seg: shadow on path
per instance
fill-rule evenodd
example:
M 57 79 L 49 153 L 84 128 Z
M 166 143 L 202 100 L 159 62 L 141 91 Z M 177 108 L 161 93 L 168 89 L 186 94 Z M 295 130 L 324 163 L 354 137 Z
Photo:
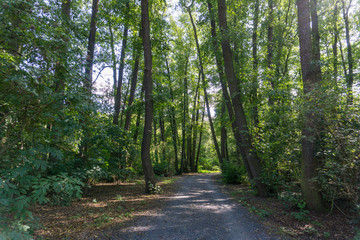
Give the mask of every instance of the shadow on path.
M 168 201 L 162 209 L 156 213 L 146 216 L 140 217 L 130 226 L 121 230 L 113 230 L 105 234 L 100 238 L 105 239 L 144 240 L 181 239 L 201 239 L 205 240 L 216 239 L 250 239 L 282 239 L 276 236 L 267 234 L 266 229 L 256 221 L 254 217 L 249 214 L 245 208 L 234 202 L 225 194 L 220 190 L 212 178 L 212 174 L 197 174 L 199 175 L 184 176 L 176 183 L 178 188 L 175 194 L 170 197 Z

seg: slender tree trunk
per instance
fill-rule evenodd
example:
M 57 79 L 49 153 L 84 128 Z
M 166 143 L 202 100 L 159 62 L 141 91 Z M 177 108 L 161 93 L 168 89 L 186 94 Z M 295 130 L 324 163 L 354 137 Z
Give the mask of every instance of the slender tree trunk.
M 175 108 L 173 104 L 175 103 L 174 98 L 173 92 L 171 84 L 171 79 L 170 70 L 167 58 L 165 58 L 167 71 L 169 88 L 170 95 L 172 103 L 172 104 L 170 107 L 170 126 L 171 124 L 173 142 L 175 159 L 175 170 L 176 174 L 180 174 L 179 166 L 178 153 L 178 149 L 177 145 L 178 141 L 177 142 L 178 136 L 178 134 L 176 122 Z
M 157 133 L 156 135 L 157 131 L 156 120 L 154 117 L 154 128 L 153 126 L 154 135 L 153 142 L 155 150 L 155 162 L 158 163 L 159 163 L 158 152 Z
M 110 42 L 111 51 L 111 55 L 113 66 L 112 65 L 113 71 L 113 89 L 115 92 L 117 80 L 116 70 L 117 70 L 116 64 L 117 66 L 116 58 L 114 42 L 114 39 L 112 27 L 112 23 L 109 19 L 108 25 L 109 24 Z
M 188 97 L 187 88 L 187 70 L 188 66 L 189 56 L 186 57 L 185 72 L 184 83 L 183 102 L 183 113 L 182 132 L 182 144 L 181 163 L 181 168 L 180 172 L 182 173 L 187 171 L 186 160 L 185 148 L 186 142 L 186 125 L 187 127 L 186 121 L 188 114 L 188 108 L 187 95 Z
M 92 3 L 92 12 L 90 25 L 90 29 L 88 41 L 87 55 L 86 57 L 85 76 L 84 85 L 89 94 L 91 94 L 92 84 L 92 78 L 93 62 L 95 45 L 96 37 L 96 21 L 98 10 L 98 6 L 99 0 L 93 0 Z
M 338 87 L 337 81 L 338 73 L 338 49 L 337 45 L 338 41 L 338 28 L 337 24 L 338 18 L 338 0 L 334 0 L 334 11 L 333 15 L 334 21 L 334 34 L 333 53 L 333 59 L 334 77 L 334 89 L 336 90 Z
M 345 1 L 341 0 L 343 5 L 343 15 L 345 23 L 345 30 L 346 36 L 347 50 L 348 56 L 347 54 L 348 62 L 348 74 L 344 77 L 346 77 L 347 87 L 347 100 L 348 104 L 352 105 L 353 103 L 353 90 L 352 92 L 353 84 L 353 63 L 352 48 L 350 38 L 349 18 L 349 10 L 351 6 L 352 0 L 350 0 L 349 4 L 346 8 Z
M 253 66 L 253 77 L 252 81 L 251 98 L 252 111 L 253 121 L 254 126 L 257 127 L 259 123 L 258 108 L 258 99 L 257 95 L 258 87 L 258 66 L 257 47 L 258 49 L 257 42 L 258 32 L 259 11 L 259 0 L 256 0 L 254 4 L 254 12 L 253 29 L 252 44 Z
M 161 163 L 165 163 L 165 155 L 166 157 L 165 150 L 165 128 L 163 116 L 160 116 L 159 119 L 160 134 L 161 146 L 160 144 L 161 148 Z
M 227 84 L 225 79 L 225 75 L 223 71 L 223 66 L 221 58 L 218 44 L 216 30 L 215 17 L 213 11 L 212 3 L 208 0 L 207 2 L 211 20 L 211 31 L 213 42 L 216 63 L 219 75 L 223 95 L 228 112 L 231 123 L 233 133 L 236 140 L 237 145 L 237 149 L 241 149 L 242 143 L 242 139 L 240 133 L 238 130 L 238 126 L 235 120 L 235 116 L 233 107 L 232 102 L 229 95 L 228 90 Z M 254 179 L 246 156 L 244 151 L 241 151 L 241 154 L 244 165 L 246 167 L 250 181 Z
M 137 143 L 138 133 L 139 135 L 140 122 L 142 110 L 141 108 L 138 108 L 138 112 L 136 121 L 134 133 L 133 138 L 133 142 Z M 141 88 L 140 100 L 143 101 L 144 89 L 144 81 Z
M 121 51 L 120 62 L 118 78 L 118 82 L 116 90 L 115 100 L 114 111 L 113 124 L 118 125 L 119 123 L 119 118 L 121 102 L 121 97 L 123 78 L 123 73 L 125 65 L 125 54 L 127 46 L 128 30 L 128 22 L 125 22 L 124 27 L 123 34 L 122 47 Z M 127 1 L 126 4 L 126 14 L 127 16 L 130 8 L 129 5 L 129 1 Z
M 199 136 L 199 140 L 197 153 L 196 158 L 195 168 L 196 172 L 198 171 L 199 161 L 201 149 L 201 145 L 202 139 L 203 129 L 204 121 L 205 109 L 202 114 L 202 118 L 200 130 Z
M 274 45 L 273 34 L 273 29 L 274 11 L 273 0 L 268 0 L 268 4 L 269 12 L 268 20 L 267 43 L 267 63 L 269 74 L 270 85 L 271 85 L 273 92 L 276 88 L 273 76 L 273 49 Z M 269 104 L 270 106 L 274 105 L 274 99 L 272 95 L 272 93 L 269 97 Z
M 193 127 L 194 128 L 193 133 L 192 153 L 193 168 L 192 169 L 193 172 L 197 172 L 196 163 L 196 147 L 197 135 L 199 126 L 198 121 L 199 123 L 199 119 L 200 95 L 199 88 L 199 84 L 198 82 L 197 93 L 197 104 L 194 104 L 195 111 L 194 115 L 196 115 L 195 117 L 195 121 Z
M 221 106 L 221 158 L 222 158 L 224 162 L 226 160 L 228 163 L 229 161 L 227 147 L 227 133 L 225 121 L 226 110 L 224 101 L 222 101 Z
M 317 175 L 318 160 L 315 156 L 315 148 L 317 140 L 316 134 L 317 126 L 317 120 L 315 114 L 308 109 L 305 114 L 306 122 L 302 132 L 303 136 L 302 145 L 302 164 L 301 187 L 307 204 L 310 209 L 320 209 L 323 207 L 321 194 L 317 185 L 312 179 Z M 315 55 L 313 52 L 310 23 L 310 6 L 308 0 L 297 0 L 298 14 L 299 33 L 300 51 L 302 74 L 305 95 L 310 105 L 316 104 L 315 100 L 312 100 L 315 98 L 314 89 L 321 79 L 317 79 L 316 66 L 313 66 L 316 59 L 313 59 Z
M 261 178 L 261 169 L 260 160 L 255 149 L 252 144 L 252 138 L 249 132 L 244 110 L 242 105 L 241 94 L 237 81 L 235 74 L 233 62 L 232 57 L 232 53 L 228 36 L 227 32 L 228 32 L 226 12 L 226 5 L 225 0 L 218 0 L 218 12 L 220 29 L 222 34 L 222 44 L 224 63 L 226 76 L 227 78 L 233 105 L 235 117 L 235 120 L 237 124 L 237 129 L 241 134 L 241 151 L 244 159 L 247 159 L 248 164 L 251 171 L 251 175 L 254 177 L 257 189 L 260 196 L 265 196 L 268 194 L 268 190 L 266 186 L 262 183 Z
M 189 14 L 194 33 L 195 40 L 197 49 L 199 63 L 200 67 L 200 71 L 202 79 L 203 88 L 204 92 L 204 97 L 206 105 L 208 116 L 211 131 L 214 145 L 220 165 L 223 167 L 223 160 L 221 156 L 218 144 L 216 137 L 214 126 L 212 120 L 209 104 L 207 92 L 206 87 L 206 83 L 205 76 L 203 68 L 202 58 L 200 50 L 195 23 L 194 23 L 190 8 L 188 6 L 187 10 Z
M 145 182 L 146 192 L 149 192 L 150 183 L 154 187 L 156 183 L 151 162 L 150 153 L 151 137 L 152 133 L 151 133 L 153 117 L 153 100 L 152 91 L 153 87 L 152 74 L 152 58 L 150 36 L 150 30 L 149 13 L 148 0 L 141 0 L 141 14 L 142 34 L 145 66 L 144 71 L 144 80 L 145 102 L 145 121 L 141 151 L 141 156 L 143 169 L 145 177 Z
M 135 97 L 135 93 L 137 82 L 139 66 L 140 54 L 139 54 L 136 49 L 135 54 L 135 60 L 133 70 L 131 76 L 131 84 L 130 93 L 126 115 L 124 129 L 127 131 L 129 131 L 130 127 L 132 112 L 132 105 Z
M 90 100 L 92 89 L 92 79 L 93 65 L 94 53 L 96 38 L 96 21 L 98 10 L 98 6 L 99 0 L 92 0 L 92 12 L 90 26 L 90 30 L 89 34 L 86 61 L 85 72 L 84 87 L 88 97 L 87 101 L 91 101 Z M 80 154 L 82 161 L 85 166 L 88 165 L 88 139 L 90 138 L 89 134 L 88 125 L 88 113 L 85 113 L 84 119 L 82 123 L 84 127 L 84 134 L 80 148 Z

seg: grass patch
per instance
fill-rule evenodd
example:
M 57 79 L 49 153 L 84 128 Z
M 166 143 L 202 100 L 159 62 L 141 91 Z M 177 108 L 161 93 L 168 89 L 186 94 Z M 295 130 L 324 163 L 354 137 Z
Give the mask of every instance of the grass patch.
M 219 173 L 222 171 L 218 170 L 198 170 L 199 173 Z

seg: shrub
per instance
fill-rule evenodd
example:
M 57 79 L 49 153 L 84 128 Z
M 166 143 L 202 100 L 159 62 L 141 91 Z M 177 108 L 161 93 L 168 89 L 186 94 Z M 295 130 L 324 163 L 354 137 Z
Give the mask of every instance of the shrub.
M 225 163 L 223 167 L 222 176 L 223 176 L 223 180 L 225 183 L 232 184 L 238 184 L 246 182 L 247 176 L 246 178 L 247 175 L 245 167 L 236 165 L 237 164 L 231 163 Z
M 169 176 L 170 174 L 169 170 L 168 163 L 164 162 L 159 162 L 161 163 L 155 163 L 153 167 L 154 174 L 158 175 L 159 176 Z
M 80 179 L 73 177 L 69 176 L 65 173 L 62 174 L 39 179 L 33 186 L 32 198 L 37 202 L 41 204 L 49 203 L 55 205 L 69 205 L 73 199 L 81 197 L 82 192 L 81 188 L 85 185 Z

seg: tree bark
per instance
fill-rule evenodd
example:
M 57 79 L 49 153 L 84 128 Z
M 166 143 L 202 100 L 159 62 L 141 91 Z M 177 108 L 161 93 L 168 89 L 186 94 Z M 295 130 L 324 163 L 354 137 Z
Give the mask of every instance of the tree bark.
M 132 112 L 132 107 L 134 100 L 135 96 L 135 92 L 137 83 L 138 73 L 139 67 L 140 55 L 136 50 L 135 53 L 135 58 L 133 70 L 131 76 L 131 84 L 130 93 L 126 115 L 124 129 L 127 131 L 129 131 L 130 127 Z
M 125 22 L 124 26 L 123 35 L 122 46 L 120 59 L 120 63 L 118 77 L 118 82 L 116 90 L 115 100 L 114 111 L 113 124 L 118 125 L 119 123 L 119 119 L 121 100 L 122 85 L 123 79 L 123 74 L 125 63 L 125 54 L 127 45 L 128 31 L 128 22 Z M 126 4 L 126 15 L 127 17 L 130 8 L 129 5 L 129 1 L 127 1 Z
M 89 94 L 91 94 L 92 86 L 92 79 L 93 63 L 94 53 L 96 38 L 96 26 L 99 0 L 93 0 L 92 3 L 92 12 L 90 25 L 90 29 L 88 41 L 87 55 L 86 57 L 85 76 L 84 85 Z
M 182 132 L 182 143 L 181 162 L 181 166 L 180 173 L 187 172 L 186 159 L 185 149 L 186 141 L 186 126 L 187 128 L 186 120 L 188 116 L 188 106 L 187 95 L 188 97 L 187 88 L 187 70 L 188 66 L 189 56 L 186 56 L 185 71 L 184 83 L 183 96 L 183 113 Z
M 322 198 L 317 184 L 312 180 L 317 174 L 316 169 L 318 166 L 318 160 L 315 156 L 315 147 L 317 140 L 316 135 L 317 125 L 316 121 L 317 121 L 315 114 L 308 109 L 305 112 L 306 123 L 302 131 L 303 138 L 302 143 L 302 163 L 301 186 L 307 205 L 311 209 L 318 210 L 323 207 Z M 313 51 L 311 35 L 310 20 L 310 9 L 309 0 L 297 0 L 299 33 L 300 51 L 302 75 L 304 87 L 303 87 L 306 100 L 311 105 L 316 104 L 315 100 L 312 99 L 315 98 L 314 89 L 320 80 L 317 76 L 314 56 L 316 56 Z
M 252 138 L 249 132 L 244 110 L 242 105 L 241 94 L 237 81 L 235 74 L 234 67 L 228 34 L 227 20 L 226 13 L 226 5 L 225 0 L 218 0 L 218 11 L 220 30 L 222 34 L 222 44 L 225 71 L 232 100 L 234 111 L 235 120 L 237 125 L 237 130 L 241 136 L 241 149 L 242 157 L 247 160 L 247 162 L 251 171 L 251 174 L 254 178 L 258 192 L 259 196 L 264 196 L 268 195 L 268 190 L 266 186 L 261 182 L 261 169 L 260 160 L 255 149 L 252 144 Z
M 175 170 L 176 174 L 180 174 L 179 164 L 178 155 L 178 149 L 177 145 L 178 141 L 178 134 L 176 120 L 175 109 L 174 104 L 175 104 L 173 92 L 171 84 L 171 79 L 170 70 L 167 58 L 165 58 L 165 60 L 167 71 L 168 80 L 170 97 L 172 102 L 172 104 L 170 107 L 170 123 L 172 131 L 172 136 L 174 149 L 175 161 Z
M 202 81 L 204 93 L 204 97 L 206 105 L 208 118 L 212 135 L 214 145 L 219 162 L 221 166 L 221 169 L 223 166 L 223 160 L 221 157 L 219 146 L 217 141 L 214 127 L 212 119 L 210 110 L 208 97 L 207 93 L 206 86 L 205 74 L 204 74 L 202 58 L 199 44 L 198 40 L 196 27 L 191 13 L 190 7 L 188 7 L 187 10 L 189 14 L 194 33 L 195 40 L 197 49 L 199 64 L 200 66 L 200 70 Z
M 155 187 L 156 182 L 151 162 L 150 153 L 151 137 L 152 133 L 151 131 L 152 127 L 153 115 L 153 100 L 152 91 L 153 87 L 152 74 L 152 58 L 150 36 L 150 26 L 149 15 L 148 0 L 141 0 L 141 14 L 142 34 L 145 66 L 144 71 L 144 80 L 145 102 L 145 122 L 141 149 L 141 153 L 142 165 L 145 177 L 145 182 L 146 192 L 149 193 L 150 191 L 150 184 Z
M 235 116 L 231 98 L 230 97 L 228 92 L 228 88 L 225 77 L 226 77 L 223 71 L 223 66 L 220 54 L 219 53 L 219 48 L 217 39 L 215 19 L 211 2 L 208 0 L 207 2 L 210 15 L 211 31 L 213 42 L 216 63 L 220 80 L 221 87 L 222 89 L 223 95 L 228 112 L 229 118 L 231 122 L 232 129 L 237 145 L 237 149 L 241 149 L 242 143 L 240 132 L 238 130 L 238 126 L 235 120 Z M 245 157 L 244 152 L 241 152 L 242 159 L 245 166 L 247 170 L 249 179 L 252 180 L 254 178 L 250 169 L 247 157 Z
M 353 89 L 352 91 L 353 85 L 353 80 L 354 82 L 353 75 L 353 62 L 354 62 L 352 54 L 352 47 L 350 39 L 349 17 L 349 10 L 351 6 L 352 0 L 350 0 L 349 4 L 346 8 L 345 1 L 341 0 L 343 5 L 343 15 L 345 23 L 345 30 L 346 36 L 347 50 L 348 56 L 347 54 L 348 62 L 348 74 L 344 77 L 346 77 L 347 89 L 347 101 L 349 105 L 353 105 Z
M 258 63 L 257 48 L 258 48 L 257 44 L 258 32 L 257 34 L 258 29 L 259 13 L 259 0 L 256 0 L 254 4 L 254 12 L 253 27 L 252 44 L 253 66 L 253 74 L 251 94 L 251 99 L 253 122 L 254 126 L 257 127 L 259 123 L 258 106 L 258 99 L 257 95 L 258 89 Z

